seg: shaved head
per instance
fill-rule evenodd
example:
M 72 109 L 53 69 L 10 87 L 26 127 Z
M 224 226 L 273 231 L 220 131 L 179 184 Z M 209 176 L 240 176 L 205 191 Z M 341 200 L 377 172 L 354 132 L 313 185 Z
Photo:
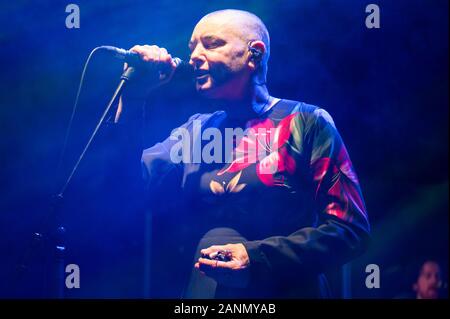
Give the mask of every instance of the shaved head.
M 223 99 L 239 99 L 255 85 L 264 86 L 266 81 L 267 65 L 270 53 L 270 43 L 268 31 L 263 22 L 255 15 L 245 11 L 228 9 L 213 12 L 203 17 L 196 25 L 192 33 L 189 43 L 189 48 L 191 53 L 189 63 L 194 67 L 196 74 L 196 90 L 208 98 Z
M 270 40 L 268 30 L 259 17 L 249 12 L 241 10 L 229 9 L 212 12 L 208 14 L 201 19 L 199 23 L 209 19 L 213 19 L 221 24 L 230 26 L 237 31 L 237 35 L 244 41 L 247 43 L 250 41 L 258 40 L 262 41 L 266 45 L 267 55 L 269 55 L 270 47 Z
M 262 57 L 261 62 L 262 70 L 261 70 L 263 78 L 266 79 L 267 69 L 267 65 L 270 54 L 270 39 L 268 31 L 265 25 L 259 17 L 249 12 L 241 10 L 231 9 L 226 9 L 224 10 L 215 11 L 204 16 L 198 23 L 196 27 L 206 24 L 214 24 L 219 28 L 228 32 L 233 33 L 233 35 L 241 39 L 246 45 L 252 41 L 258 40 L 263 42 L 266 49 Z

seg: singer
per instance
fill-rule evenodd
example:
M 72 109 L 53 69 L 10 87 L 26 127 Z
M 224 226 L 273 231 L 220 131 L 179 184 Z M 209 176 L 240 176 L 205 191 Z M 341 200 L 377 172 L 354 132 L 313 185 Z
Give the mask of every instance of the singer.
M 338 268 L 366 250 L 370 234 L 368 218 L 358 179 L 346 148 L 331 117 L 324 109 L 301 102 L 271 96 L 266 85 L 270 47 L 269 33 L 263 22 L 254 14 L 238 10 L 221 10 L 209 14 L 202 18 L 195 27 L 189 42 L 190 58 L 189 63 L 194 69 L 197 92 L 211 103 L 210 114 L 194 114 L 180 128 L 189 146 L 173 149 L 181 140 L 173 136 L 143 151 L 142 164 L 149 202 L 154 210 L 180 209 L 191 214 L 191 228 L 199 230 L 198 245 L 192 264 L 192 272 L 184 290 L 183 298 L 312 298 L 331 297 L 324 273 Z M 164 66 L 167 71 L 161 73 L 160 81 L 167 83 L 178 67 L 166 49 L 153 45 L 136 45 L 129 50 L 138 54 L 144 64 Z M 235 134 L 229 148 L 228 141 L 207 150 L 202 136 L 208 135 L 227 139 L 229 129 L 244 134 Z M 196 144 L 201 146 L 200 162 L 194 160 Z M 155 258 L 155 262 L 170 264 L 177 261 L 175 252 L 172 261 Z M 165 200 L 163 193 L 177 193 L 177 199 Z M 125 108 L 129 102 L 125 91 L 120 105 Z M 182 161 L 174 161 L 174 154 L 181 153 Z M 205 160 L 205 155 L 210 154 L 214 160 Z

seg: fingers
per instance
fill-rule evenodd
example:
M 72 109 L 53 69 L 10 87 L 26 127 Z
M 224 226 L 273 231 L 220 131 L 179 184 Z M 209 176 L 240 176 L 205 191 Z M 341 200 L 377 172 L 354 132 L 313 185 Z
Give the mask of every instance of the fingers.
M 155 45 L 135 45 L 129 50 L 136 53 L 137 53 L 142 61 L 146 63 L 145 64 L 149 70 L 155 70 L 155 66 L 159 73 L 159 85 L 169 82 L 175 72 L 177 65 L 168 52 L 165 48 L 159 47 Z
M 171 62 L 172 61 L 172 57 L 171 56 L 167 51 L 165 48 L 160 48 L 159 55 L 159 61 L 163 63 Z
M 249 266 L 248 255 L 244 246 L 240 243 L 238 244 L 214 245 L 200 251 L 202 255 L 195 264 L 194 267 L 203 274 L 214 279 L 218 282 L 227 286 L 243 288 L 248 284 L 249 279 L 248 264 Z M 219 252 L 227 252 L 231 254 L 229 261 L 220 260 L 216 258 Z
M 145 62 L 160 64 L 171 66 L 173 69 L 177 65 L 172 61 L 172 57 L 165 48 L 159 47 L 155 45 L 135 45 L 129 50 L 136 53 L 141 57 L 141 59 Z
M 229 264 L 229 262 L 220 261 L 218 260 L 214 260 L 203 258 L 199 258 L 198 262 L 200 265 L 200 267 L 215 268 L 231 268 Z
M 217 279 L 218 277 L 219 279 L 225 276 L 229 276 L 233 270 L 233 265 L 229 265 L 232 263 L 230 262 L 225 262 L 200 258 L 194 267 L 202 273 L 206 275 Z
M 239 265 L 236 261 L 232 261 L 224 262 L 226 261 L 213 260 L 205 258 L 199 258 L 197 262 L 194 266 L 195 268 L 205 272 L 216 271 L 225 271 L 236 270 L 240 269 Z
M 208 255 L 210 258 L 214 258 L 216 254 L 220 251 L 226 250 L 230 250 L 231 248 L 229 244 L 225 245 L 214 245 L 200 251 L 200 253 L 204 255 Z

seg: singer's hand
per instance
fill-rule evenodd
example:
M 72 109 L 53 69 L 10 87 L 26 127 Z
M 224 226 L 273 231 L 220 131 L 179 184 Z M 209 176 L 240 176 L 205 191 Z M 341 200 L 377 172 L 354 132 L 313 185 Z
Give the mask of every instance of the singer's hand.
M 129 50 L 138 54 L 143 63 L 144 64 L 137 68 L 137 73 L 122 94 L 119 104 L 119 116 L 124 103 L 128 103 L 129 100 L 144 100 L 152 90 L 170 81 L 174 74 L 177 66 L 170 55 L 165 48 L 161 48 L 155 45 L 135 45 Z M 129 66 L 126 62 L 124 65 L 124 70 Z
M 159 72 L 159 84 L 163 84 L 169 81 L 172 77 L 177 67 L 176 63 L 172 60 L 172 56 L 169 54 L 165 48 L 162 48 L 155 45 L 135 45 L 129 50 L 136 53 L 138 53 L 142 61 L 150 66 L 156 66 L 156 68 Z
M 194 267 L 209 276 L 215 279 L 219 283 L 226 286 L 233 287 L 244 288 L 248 284 L 249 278 L 249 269 L 250 263 L 249 256 L 246 249 L 243 244 L 239 243 L 238 244 L 216 245 L 211 246 L 208 248 L 200 250 L 203 257 L 199 258 Z M 214 260 L 214 256 L 216 256 L 219 251 L 228 252 L 230 260 L 224 261 Z M 203 258 L 206 254 L 210 258 Z

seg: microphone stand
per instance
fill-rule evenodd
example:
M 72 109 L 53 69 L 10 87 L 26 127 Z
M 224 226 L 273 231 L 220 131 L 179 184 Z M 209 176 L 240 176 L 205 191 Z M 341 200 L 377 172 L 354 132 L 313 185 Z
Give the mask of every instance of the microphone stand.
M 65 238 L 65 234 L 66 230 L 61 221 L 61 207 L 65 192 L 84 157 L 86 153 L 93 141 L 110 110 L 123 90 L 127 82 L 132 78 L 136 71 L 134 67 L 129 66 L 122 74 L 118 85 L 113 95 L 79 157 L 66 181 L 58 194 L 52 197 L 51 209 L 48 215 L 44 217 L 44 228 L 49 234 L 48 238 L 53 238 L 53 247 L 55 254 L 55 262 L 56 272 L 55 276 L 56 284 L 56 298 L 64 298 L 65 286 L 65 253 L 66 249 Z M 43 244 L 44 234 L 36 231 L 33 235 L 31 246 L 24 253 L 22 260 L 19 264 L 17 276 L 14 281 L 16 284 L 25 271 L 31 259 L 36 253 L 37 248 Z M 52 220 L 56 225 L 53 235 L 49 230 Z

